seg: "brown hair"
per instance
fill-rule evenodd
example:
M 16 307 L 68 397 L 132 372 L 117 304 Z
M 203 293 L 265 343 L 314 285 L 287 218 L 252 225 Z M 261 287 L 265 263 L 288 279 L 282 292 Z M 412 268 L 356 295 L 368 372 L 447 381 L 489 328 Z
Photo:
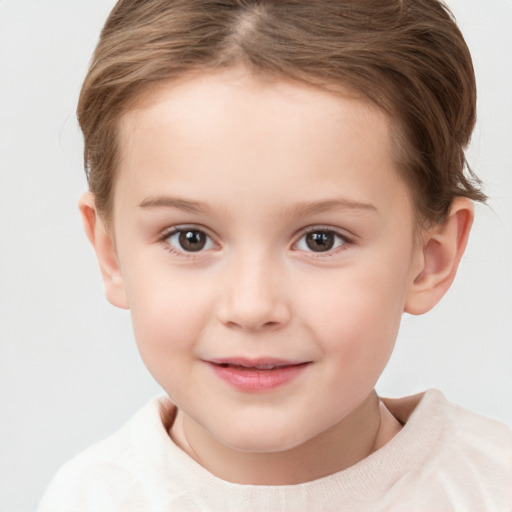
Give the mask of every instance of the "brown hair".
M 112 195 L 118 160 L 117 122 L 141 93 L 157 82 L 180 78 L 188 73 L 244 65 L 254 72 L 295 80 L 332 89 L 337 83 L 354 89 L 386 112 L 392 120 L 398 168 L 415 195 L 416 207 L 422 218 L 431 221 L 443 219 L 456 195 L 484 202 L 485 196 L 479 189 L 479 181 L 467 164 L 464 152 L 475 124 L 476 90 L 474 73 L 468 48 L 448 8 L 438 0 L 119 0 L 106 22 L 81 91 L 77 113 L 84 136 L 86 175 L 100 213 L 108 219 L 112 209 Z

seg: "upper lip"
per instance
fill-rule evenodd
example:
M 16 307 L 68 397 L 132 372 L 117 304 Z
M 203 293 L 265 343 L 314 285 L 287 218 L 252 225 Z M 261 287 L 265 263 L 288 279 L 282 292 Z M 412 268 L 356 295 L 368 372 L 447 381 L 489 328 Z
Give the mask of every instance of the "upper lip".
M 298 361 L 281 359 L 269 357 L 256 358 L 236 357 L 226 358 L 208 359 L 207 362 L 218 365 L 232 365 L 241 366 L 249 368 L 254 368 L 267 369 L 271 368 L 293 366 L 307 363 L 310 361 Z

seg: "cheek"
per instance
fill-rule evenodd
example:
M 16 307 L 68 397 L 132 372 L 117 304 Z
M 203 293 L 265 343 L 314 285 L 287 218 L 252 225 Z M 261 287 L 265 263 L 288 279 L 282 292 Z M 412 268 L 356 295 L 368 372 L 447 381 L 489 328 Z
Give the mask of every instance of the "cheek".
M 193 352 L 196 342 L 201 338 L 201 332 L 209 321 L 213 301 L 212 287 L 202 286 L 182 274 L 169 272 L 159 272 L 156 268 L 151 274 L 146 272 L 142 279 L 131 282 L 131 288 L 128 292 L 130 299 L 130 306 L 135 336 L 142 358 L 153 373 L 154 368 L 162 367 L 177 360 L 182 355 Z
M 317 282 L 302 309 L 309 312 L 311 326 L 322 346 L 323 351 L 333 354 L 348 367 L 359 367 L 358 361 L 364 360 L 368 365 L 385 365 L 393 347 L 397 334 L 403 310 L 405 295 L 405 280 L 401 277 L 402 270 L 390 272 L 390 266 L 369 266 L 359 271 L 352 269 L 343 270 L 335 277 L 330 276 L 323 287 Z
M 401 308 L 392 304 L 391 298 L 380 293 L 380 288 L 376 282 L 370 283 L 359 282 L 353 293 L 344 295 L 334 292 L 327 298 L 329 306 L 322 311 L 316 324 L 316 334 L 325 357 L 324 388 L 337 390 L 335 404 L 340 398 L 347 407 L 355 407 L 375 385 L 391 356 L 397 335 L 401 317 Z
M 340 325 L 350 326 L 354 329 L 360 329 L 362 334 L 373 326 L 385 326 L 389 323 L 392 327 L 403 310 L 404 299 L 405 295 L 404 291 L 405 287 L 397 284 L 396 277 L 385 271 L 381 273 L 361 273 L 357 275 L 349 270 L 346 273 L 342 272 L 339 278 L 330 277 L 326 286 L 321 287 L 317 285 L 315 293 L 308 298 L 309 308 L 315 309 L 319 319 L 318 325 L 319 327 L 332 325 L 336 330 Z

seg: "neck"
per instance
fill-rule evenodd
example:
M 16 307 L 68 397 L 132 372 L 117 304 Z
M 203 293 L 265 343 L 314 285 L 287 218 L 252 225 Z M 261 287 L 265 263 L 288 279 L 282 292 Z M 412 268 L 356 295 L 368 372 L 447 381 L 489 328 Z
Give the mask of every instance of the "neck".
M 218 442 L 185 414 L 179 411 L 169 433 L 175 443 L 198 463 L 217 477 L 234 483 L 258 485 L 292 485 L 314 480 L 333 474 L 349 467 L 363 459 L 386 444 L 400 430 L 401 426 L 380 401 L 373 391 L 358 408 L 342 420 L 317 436 L 300 445 L 285 451 L 267 453 L 247 452 L 235 450 Z

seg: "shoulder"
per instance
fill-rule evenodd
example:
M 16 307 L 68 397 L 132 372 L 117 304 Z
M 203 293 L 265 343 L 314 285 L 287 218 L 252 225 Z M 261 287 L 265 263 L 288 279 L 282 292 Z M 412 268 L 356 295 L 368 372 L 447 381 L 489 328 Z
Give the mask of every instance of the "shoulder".
M 512 471 L 512 429 L 506 425 L 466 409 L 450 402 L 438 391 L 430 390 L 425 398 L 430 402 L 429 413 L 438 415 L 443 419 L 442 428 L 437 446 L 439 451 L 447 454 L 451 457 L 461 457 L 468 465 L 472 465 L 510 475 Z
M 418 434 L 435 432 L 442 447 L 452 449 L 457 451 L 462 450 L 484 454 L 498 463 L 502 462 L 507 464 L 512 462 L 510 456 L 512 449 L 512 429 L 504 424 L 471 411 L 448 401 L 440 391 L 432 389 L 418 395 L 397 399 L 383 399 L 385 404 L 396 418 L 409 429 Z
M 438 452 L 445 462 L 446 467 L 453 468 L 455 462 L 468 473 L 472 474 L 476 485 L 484 483 L 491 487 L 496 484 L 510 493 L 512 478 L 512 431 L 508 426 L 489 418 L 483 416 L 446 401 L 442 411 L 445 419 L 443 431 L 438 443 Z
M 508 426 L 470 411 L 450 402 L 438 390 L 431 390 L 420 396 L 397 401 L 399 414 L 404 411 L 407 418 L 405 427 L 413 443 L 424 444 L 427 438 L 429 443 L 428 451 L 420 457 L 411 473 L 410 483 L 432 491 L 440 500 L 445 499 L 454 505 L 454 510 L 463 510 L 510 511 L 512 507 L 511 483 L 512 479 L 512 431 Z
M 444 427 L 432 458 L 437 466 L 437 477 L 453 494 L 460 494 L 460 498 L 481 504 L 481 510 L 509 512 L 512 508 L 512 432 L 509 427 L 494 420 L 487 418 L 446 401 L 443 407 Z
M 147 488 L 145 465 L 152 463 L 147 460 L 152 454 L 141 448 L 137 440 L 143 437 L 165 436 L 165 430 L 162 423 L 162 414 L 170 414 L 173 406 L 163 397 L 152 401 L 137 413 L 128 423 L 112 436 L 92 446 L 64 465 L 55 476 L 47 490 L 39 506 L 38 512 L 64 512 L 119 510 L 127 511 L 134 510 L 143 510 L 146 502 Z

